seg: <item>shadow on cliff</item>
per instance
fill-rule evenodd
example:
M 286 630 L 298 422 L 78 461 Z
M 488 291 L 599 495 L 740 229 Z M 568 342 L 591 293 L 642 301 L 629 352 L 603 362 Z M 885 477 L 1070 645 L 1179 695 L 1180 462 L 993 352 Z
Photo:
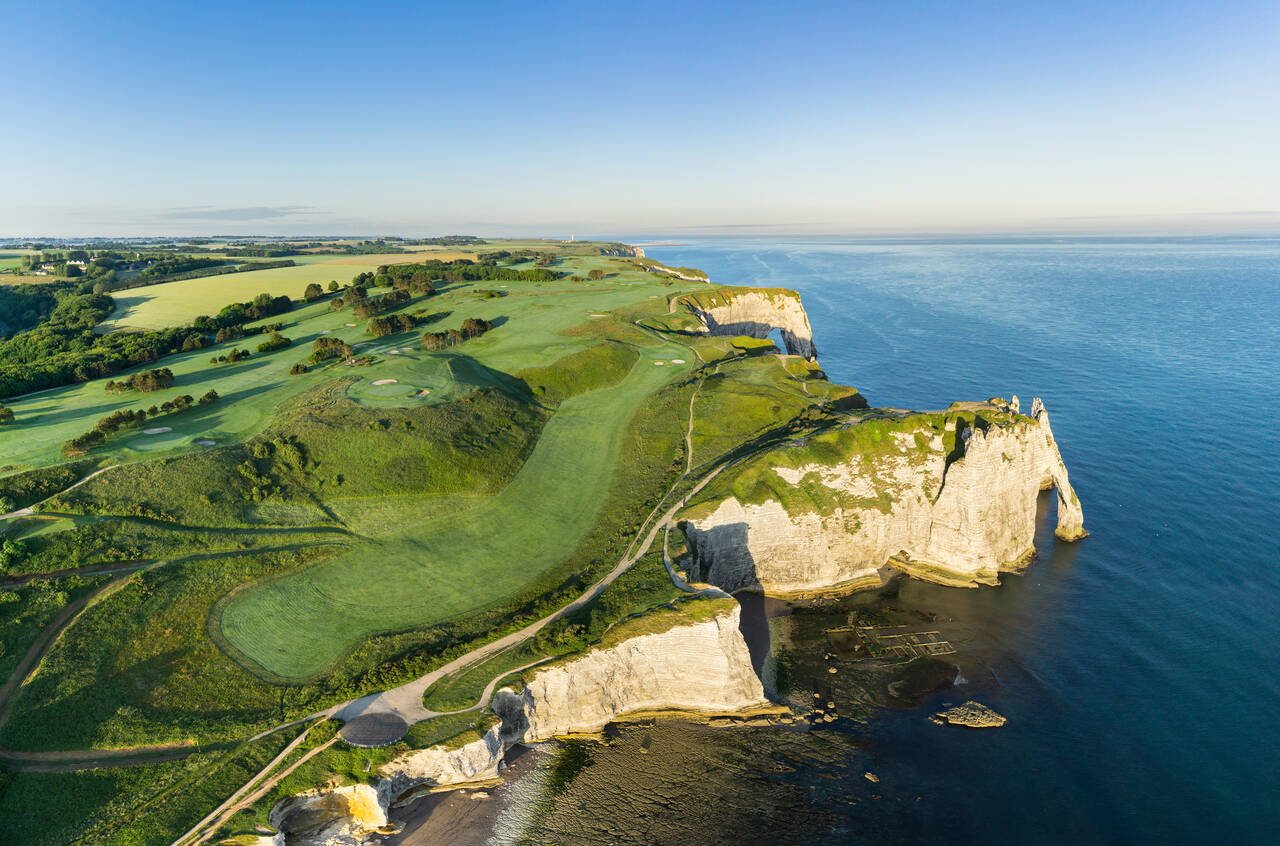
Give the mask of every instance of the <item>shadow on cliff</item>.
M 766 599 L 760 591 L 756 563 L 750 551 L 748 522 L 739 522 L 720 525 L 697 532 L 697 538 L 692 544 L 695 553 L 691 581 L 709 583 L 735 596 L 741 607 L 739 628 L 748 648 L 753 670 L 759 678 L 764 679 L 765 666 L 770 650 L 770 634 L 767 620 Z

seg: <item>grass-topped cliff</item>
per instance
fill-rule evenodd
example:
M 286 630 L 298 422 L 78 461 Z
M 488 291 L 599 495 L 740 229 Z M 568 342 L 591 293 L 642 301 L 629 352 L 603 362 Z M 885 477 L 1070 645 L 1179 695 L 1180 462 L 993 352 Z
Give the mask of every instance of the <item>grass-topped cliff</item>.
M 111 755 L 124 764 L 161 758 L 123 781 L 84 776 L 87 788 L 63 804 L 66 822 L 46 837 L 34 820 L 21 826 L 25 843 L 56 843 L 94 831 L 94 842 L 163 842 L 210 810 L 222 782 L 276 754 L 282 743 L 247 740 L 257 732 L 407 681 L 554 613 L 597 583 L 599 595 L 530 638 L 441 680 L 424 701 L 466 707 L 494 679 L 524 664 L 679 623 L 715 601 L 680 598 L 651 543 L 660 517 L 723 463 L 830 424 L 865 404 L 853 389 L 830 384 L 814 362 L 778 353 L 759 331 L 723 333 L 700 312 L 729 296 L 692 273 L 668 274 L 613 244 L 515 241 L 440 245 L 378 257 L 305 253 L 294 267 L 230 274 L 215 288 L 208 277 L 139 287 L 85 318 L 107 339 L 123 326 L 161 334 L 146 359 L 36 394 L 3 399 L 14 420 L 0 425 L 0 495 L 6 510 L 29 509 L 3 521 L 0 598 L 0 668 L 22 668 L 23 681 L 0 693 L 0 748 L 22 752 L 0 795 L 0 817 L 25 820 L 17 807 L 41 789 L 71 790 L 81 776 L 46 777 L 27 768 L 55 751 L 71 762 Z M 340 740 L 283 784 L 356 767 Z M 161 368 L 144 393 L 104 387 Z M 161 793 L 189 798 L 163 804 L 163 819 L 145 808 Z

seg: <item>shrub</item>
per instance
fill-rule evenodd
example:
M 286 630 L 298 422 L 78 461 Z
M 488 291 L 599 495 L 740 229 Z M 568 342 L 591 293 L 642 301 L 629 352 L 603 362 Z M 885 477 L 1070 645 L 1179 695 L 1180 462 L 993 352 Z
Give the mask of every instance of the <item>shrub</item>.
M 288 347 L 293 342 L 289 338 L 282 336 L 277 331 L 272 331 L 268 339 L 257 346 L 258 353 L 267 353 Z

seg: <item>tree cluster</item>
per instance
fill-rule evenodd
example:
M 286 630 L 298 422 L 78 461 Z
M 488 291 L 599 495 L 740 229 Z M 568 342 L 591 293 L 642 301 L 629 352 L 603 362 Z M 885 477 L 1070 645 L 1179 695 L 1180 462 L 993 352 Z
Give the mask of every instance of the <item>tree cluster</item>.
M 452 329 L 439 332 L 430 332 L 423 335 L 423 346 L 428 350 L 439 350 L 458 345 L 468 340 L 479 336 L 492 329 L 493 325 L 490 321 L 477 318 L 467 318 L 463 323 L 461 328 L 456 330 Z
M 318 338 L 313 342 L 313 350 L 308 359 L 308 363 L 316 364 L 336 358 L 350 358 L 354 351 L 351 346 L 339 338 L 326 336 Z
M 281 335 L 276 331 L 272 331 L 267 340 L 261 343 L 257 347 L 258 353 L 266 353 L 285 348 L 291 345 L 291 339 Z
M 383 317 L 376 317 L 369 319 L 367 332 L 374 337 L 382 337 L 394 334 L 413 330 L 418 324 L 418 318 L 410 314 L 401 313 Z
M 331 310 L 340 310 L 348 306 L 362 301 L 367 298 L 367 290 L 365 286 L 361 284 L 352 284 L 343 292 L 341 296 L 334 298 L 330 303 Z
M 354 315 L 358 318 L 367 318 L 386 313 L 402 307 L 408 303 L 410 299 L 409 291 L 401 289 L 402 290 L 393 290 L 381 296 L 365 299 L 356 303 L 353 309 Z
M 141 392 L 150 392 L 170 387 L 174 381 L 174 375 L 169 368 L 159 368 L 139 372 L 131 375 L 122 381 L 108 380 L 105 386 L 106 390 L 111 393 L 122 393 L 127 390 L 135 390 Z

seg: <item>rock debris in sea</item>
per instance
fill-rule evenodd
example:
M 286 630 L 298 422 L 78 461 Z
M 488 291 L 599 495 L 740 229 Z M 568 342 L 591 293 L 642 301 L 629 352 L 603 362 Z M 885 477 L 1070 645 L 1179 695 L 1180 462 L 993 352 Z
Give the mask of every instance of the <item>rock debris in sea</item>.
M 990 708 L 975 701 L 970 700 L 960 705 L 945 710 L 935 715 L 935 722 L 974 728 L 991 728 L 1005 726 L 1007 719 Z

